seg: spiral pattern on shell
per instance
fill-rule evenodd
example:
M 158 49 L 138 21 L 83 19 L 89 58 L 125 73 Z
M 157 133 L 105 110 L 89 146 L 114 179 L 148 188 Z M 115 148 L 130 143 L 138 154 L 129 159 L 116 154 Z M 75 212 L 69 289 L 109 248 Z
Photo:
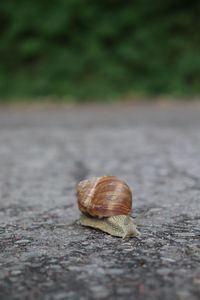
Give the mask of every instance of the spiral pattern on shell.
M 91 216 L 98 217 L 108 217 L 118 215 L 127 215 L 130 213 L 132 206 L 132 194 L 130 189 L 126 183 L 114 176 L 101 176 L 86 180 L 81 181 L 78 185 L 77 192 L 78 204 L 79 208 L 82 212 Z

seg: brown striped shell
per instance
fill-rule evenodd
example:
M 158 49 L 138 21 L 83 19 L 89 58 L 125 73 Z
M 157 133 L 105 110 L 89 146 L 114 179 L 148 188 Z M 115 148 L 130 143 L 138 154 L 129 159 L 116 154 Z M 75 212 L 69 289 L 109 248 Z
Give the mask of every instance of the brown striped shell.
M 100 177 L 96 177 L 88 180 L 81 181 L 78 185 L 77 192 L 78 204 L 79 208 L 82 212 L 90 215 L 95 217 L 108 217 L 118 215 L 127 215 L 130 213 L 132 206 L 132 194 L 130 189 L 126 183 L 114 176 L 104 176 Z

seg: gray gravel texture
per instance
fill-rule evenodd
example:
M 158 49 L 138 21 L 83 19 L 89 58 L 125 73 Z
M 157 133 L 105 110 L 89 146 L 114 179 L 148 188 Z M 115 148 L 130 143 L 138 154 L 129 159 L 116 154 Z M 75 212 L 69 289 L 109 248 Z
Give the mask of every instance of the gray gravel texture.
M 66 299 L 100 299 L 197 300 L 200 296 L 200 104 L 150 105 L 104 105 L 45 108 L 0 109 L 0 300 L 23 299 L 61 300 Z M 80 214 L 77 208 L 75 193 L 76 184 L 82 179 L 106 174 L 115 175 L 126 181 L 134 192 L 133 217 L 140 216 L 138 228 L 142 235 L 138 238 L 124 240 L 107 235 L 102 232 L 80 226 L 77 222 Z

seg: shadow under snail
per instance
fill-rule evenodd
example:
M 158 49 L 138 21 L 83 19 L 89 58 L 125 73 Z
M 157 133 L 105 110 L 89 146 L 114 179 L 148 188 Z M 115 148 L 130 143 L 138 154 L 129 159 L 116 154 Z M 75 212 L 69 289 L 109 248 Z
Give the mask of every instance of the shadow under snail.
M 133 220 L 130 215 L 132 207 L 132 194 L 130 189 L 126 183 L 114 176 L 103 176 L 99 177 L 95 177 L 88 180 L 84 180 L 79 183 L 77 188 L 77 192 L 78 206 L 80 210 L 83 214 L 80 219 L 80 225 L 87 226 L 102 230 L 103 231 L 114 236 L 116 236 L 124 238 L 129 237 L 133 237 L 139 235 Z

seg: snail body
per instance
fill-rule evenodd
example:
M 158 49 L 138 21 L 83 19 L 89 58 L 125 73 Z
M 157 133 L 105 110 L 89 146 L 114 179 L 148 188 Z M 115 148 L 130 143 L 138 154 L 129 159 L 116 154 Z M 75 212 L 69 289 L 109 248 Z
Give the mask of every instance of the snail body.
M 137 236 L 139 232 L 138 232 L 132 218 L 129 215 L 131 211 L 132 207 L 132 194 L 130 189 L 126 183 L 114 176 L 103 176 L 99 177 L 96 177 L 88 180 L 84 180 L 79 183 L 77 190 L 78 206 L 80 210 L 84 215 L 80 219 L 80 225 L 87 226 L 99 229 L 105 232 L 114 236 L 125 237 Z

